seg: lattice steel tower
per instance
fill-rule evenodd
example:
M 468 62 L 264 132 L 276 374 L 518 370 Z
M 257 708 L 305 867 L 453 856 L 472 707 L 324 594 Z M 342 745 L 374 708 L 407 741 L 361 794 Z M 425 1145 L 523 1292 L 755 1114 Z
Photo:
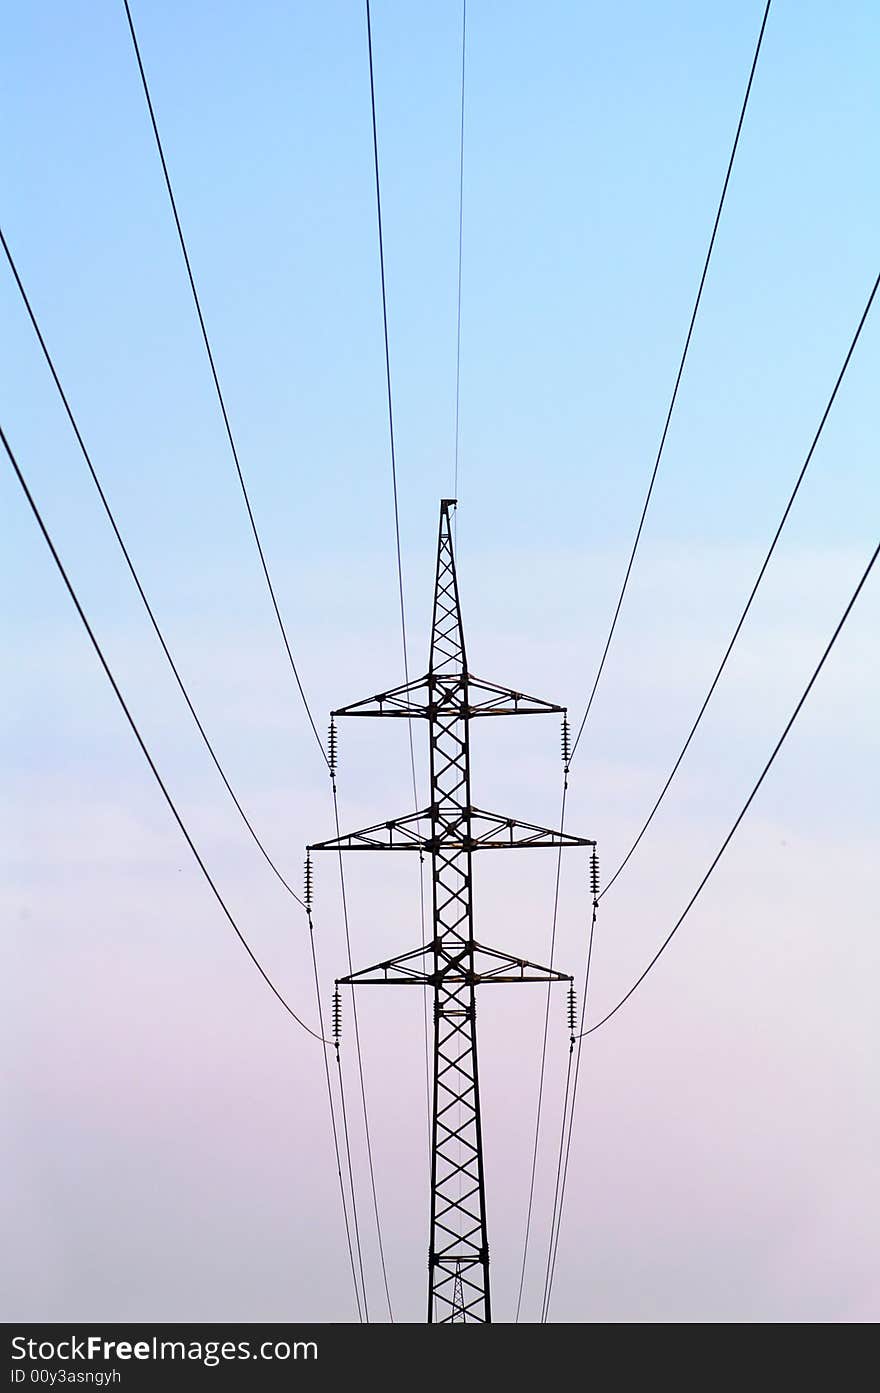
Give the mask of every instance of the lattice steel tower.
M 562 707 L 474 677 L 468 670 L 452 542 L 451 513 L 456 500 L 441 500 L 434 607 L 428 672 L 424 677 L 335 711 L 332 716 L 373 716 L 426 719 L 429 727 L 431 802 L 426 809 L 312 846 L 309 850 L 425 851 L 431 855 L 433 890 L 433 940 L 426 945 L 339 980 L 349 985 L 408 985 L 434 989 L 433 1110 L 428 1322 L 491 1321 L 489 1266 L 476 1030 L 475 986 L 489 983 L 570 982 L 571 977 L 477 943 L 473 932 L 472 856 L 477 851 L 523 847 L 593 847 L 595 842 L 482 811 L 471 804 L 469 729 L 472 718 L 562 712 Z

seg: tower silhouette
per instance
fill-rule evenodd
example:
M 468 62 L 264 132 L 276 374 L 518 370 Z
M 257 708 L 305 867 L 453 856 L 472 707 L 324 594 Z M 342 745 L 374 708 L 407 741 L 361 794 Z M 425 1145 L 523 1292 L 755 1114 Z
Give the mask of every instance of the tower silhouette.
M 310 846 L 309 851 L 421 851 L 431 856 L 433 895 L 433 939 L 427 944 L 339 979 L 339 985 L 417 986 L 432 990 L 434 1027 L 428 1323 L 491 1322 L 491 1300 L 476 1025 L 476 986 L 491 984 L 571 982 L 570 976 L 475 941 L 471 862 L 475 852 L 521 848 L 594 847 L 594 841 L 480 810 L 471 803 L 470 726 L 473 720 L 494 716 L 563 713 L 565 708 L 476 677 L 468 669 L 450 519 L 456 500 L 441 500 L 429 666 L 424 677 L 334 711 L 333 716 L 426 719 L 429 733 L 431 802 L 425 809 Z

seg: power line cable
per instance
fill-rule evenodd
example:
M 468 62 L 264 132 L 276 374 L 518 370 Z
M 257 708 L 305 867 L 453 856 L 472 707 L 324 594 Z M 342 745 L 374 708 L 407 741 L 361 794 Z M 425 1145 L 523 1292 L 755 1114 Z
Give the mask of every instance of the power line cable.
M 658 960 L 689 913 L 733 837 L 760 788 L 820 673 L 880 553 L 880 543 L 878 543 L 857 586 L 850 599 L 809 681 L 750 794 L 706 872 L 672 929 L 644 970 L 626 993 L 614 1007 L 594 1025 L 583 1032 L 584 1036 L 592 1034 L 611 1019 L 629 999 L 645 979 Z
M 313 970 L 324 1061 L 324 1066 L 337 1171 L 339 1182 L 344 1224 L 359 1321 L 363 1323 L 364 1318 L 358 1281 L 342 1171 L 339 1141 L 332 1091 L 323 1016 L 312 912 L 307 908 L 307 913 Z M 354 1225 L 357 1233 L 357 1214 L 350 1155 L 350 1149 L 348 1153 L 350 1187 L 351 1189 Z M 343 1084 L 340 1065 L 339 1079 L 340 1099 L 344 1119 L 345 1111 Z M 335 1040 L 337 1063 L 339 1062 L 338 1040 Z M 363 1300 L 366 1309 L 366 1291 L 364 1287 Z M 360 1245 L 358 1232 L 358 1257 L 360 1261 Z M 360 1262 L 360 1272 L 363 1280 L 363 1266 Z
M 601 892 L 600 898 L 609 891 L 629 861 L 644 836 L 674 779 L 712 697 L 749 612 L 809 466 L 855 349 L 880 284 L 879 274 L 871 291 L 830 396 L 770 545 L 728 645 L 685 741 L 663 786 L 638 834 L 620 864 Z
M 577 732 L 571 754 L 573 760 L 583 734 L 604 669 L 630 578 L 656 481 L 681 383 L 728 189 L 772 1 L 768 0 L 765 7 L 710 239 L 660 440 L 630 555 L 604 647 L 584 714 Z M 571 1110 L 561 1187 L 557 1168 L 557 1192 L 554 1197 L 550 1244 L 542 1310 L 542 1321 L 547 1319 L 558 1244 L 562 1205 L 564 1197 L 581 1055 L 581 1038 L 579 1038 L 572 1093 Z M 586 999 L 595 923 L 597 896 L 591 926 L 584 991 L 584 1013 L 586 1009 Z M 565 1109 L 563 1109 L 563 1135 L 565 1131 Z M 562 1157 L 562 1136 L 560 1142 L 560 1161 Z M 568 1077 L 566 1087 L 566 1102 L 568 1097 Z
M 132 18 L 129 0 L 123 0 L 141 80 L 182 252 L 228 440 L 236 468 L 254 539 L 278 624 L 293 674 L 311 727 L 325 763 L 330 765 L 298 673 L 274 589 L 241 467 L 210 343 L 172 186 Z M 365 1096 L 359 1036 L 356 1025 L 357 1052 L 364 1107 L 364 1114 L 371 1179 L 375 1202 L 375 1184 Z M 364 1315 L 368 1319 L 367 1302 L 356 1213 L 354 1218 L 364 1300 Z M 398 525 L 397 544 L 401 594 L 401 617 L 405 632 L 399 530 Z M 387 1297 L 387 1280 L 381 1234 L 379 1229 L 379 1246 Z M 347 1121 L 344 1114 L 345 1138 L 351 1166 Z M 394 476 L 395 518 L 397 524 L 396 470 Z M 343 899 L 345 904 L 344 877 L 340 863 Z M 386 317 L 386 366 L 388 365 Z M 389 413 L 391 405 L 389 367 Z M 383 263 L 383 303 L 384 299 L 384 267 Z M 348 937 L 346 908 L 346 937 Z M 334 783 L 334 809 L 336 800 Z M 352 1195 L 354 1204 L 353 1176 Z
M 366 0 L 366 13 L 376 200 L 384 343 L 384 352 L 389 432 L 398 591 L 405 682 L 410 682 L 404 591 L 394 419 L 384 248 L 374 71 L 370 0 Z M 407 721 L 409 740 L 412 787 L 415 810 L 419 807 L 417 789 L 412 722 L 410 717 Z
M 312 1030 L 292 1009 L 260 963 L 229 910 L 206 866 L 163 780 L 124 698 L 70 580 L 4 432 L 0 426 L 0 439 L 26 499 L 91 643 L 138 744 L 178 826 L 222 911 L 251 960 L 265 982 L 287 1013 L 313 1038 L 323 1042 L 323 1034 Z
M 588 718 L 604 668 L 632 570 L 658 473 L 688 353 L 713 251 L 751 91 L 772 0 L 767 0 L 733 144 L 695 301 L 661 437 L 634 541 L 603 652 L 584 714 L 574 742 L 572 759 L 575 754 Z
M 876 550 L 832 638 L 766 766 L 733 827 L 684 912 L 659 950 L 629 991 L 603 1019 L 578 1036 L 578 1048 L 558 1215 L 551 1223 L 551 1245 L 542 1319 L 547 1320 L 561 1224 L 561 1206 L 564 1197 L 583 1038 L 611 1019 L 646 977 L 683 921 L 721 857 L 755 795 L 819 673 L 877 557 Z M 614 874 L 597 897 L 596 905 L 617 879 L 641 840 L 669 787 L 708 705 L 753 601 L 806 473 L 848 367 L 880 284 L 880 274 L 874 283 L 839 373 L 781 519 L 728 647 L 685 743 L 662 790 L 638 836 Z M 586 1012 L 586 996 L 592 940 L 592 929 L 584 996 L 584 1019 Z M 554 1221 L 556 1226 L 555 1240 L 552 1233 Z
M 335 1116 L 326 1057 L 327 1040 L 324 1035 L 312 923 L 309 915 L 309 928 L 318 1002 L 319 1033 L 315 1032 L 294 1012 L 263 968 L 235 921 L 205 865 L 150 754 L 86 616 L 4 432 L 0 426 L 0 437 L 16 476 L 58 570 L 118 701 L 151 771 L 200 869 L 230 925 L 259 973 L 281 1005 L 303 1030 L 323 1045 L 333 1137 L 342 1198 L 344 1221 L 352 1267 L 359 1318 L 361 1314 L 360 1298 L 357 1289 L 339 1153 Z
M 397 573 L 404 673 L 406 684 L 410 682 L 402 557 L 393 403 L 384 247 L 380 174 L 370 0 L 366 0 L 366 20 L 370 89 L 379 257 L 383 323 L 385 371 L 388 416 Z M 414 810 L 419 811 L 412 719 L 408 717 L 407 724 Z M 420 852 L 419 871 L 420 919 L 422 947 L 427 947 L 426 930 L 423 857 Z M 428 1110 L 430 1114 L 430 1075 L 427 1003 L 425 998 L 423 1010 L 425 1035 L 426 1079 Z
M 400 530 L 388 327 L 381 206 L 370 9 L 368 0 L 366 10 L 377 209 L 384 332 L 385 360 L 390 440 L 397 568 L 405 679 L 409 683 L 409 675 Z M 390 1322 L 394 1321 L 387 1271 L 377 1193 L 355 991 L 353 985 L 351 993 L 356 1051 L 371 1191 L 384 1289 Z M 343 859 L 339 852 L 338 863 L 349 973 L 353 973 L 348 910 Z M 416 808 L 418 804 L 412 726 L 408 721 L 413 794 Z M 330 772 L 337 837 L 341 836 L 336 778 L 332 766 Z M 424 936 L 424 897 L 423 880 L 420 869 L 420 902 L 423 940 Z M 341 1065 L 338 1059 L 341 1085 Z M 366 1305 L 366 1291 L 364 1287 L 364 1300 Z M 346 1146 L 348 1138 L 346 1122 Z
M 630 998 L 652 970 L 691 910 L 734 836 L 764 781 L 821 672 L 880 554 L 878 542 L 803 692 L 750 793 L 715 856 L 679 918 L 644 970 L 617 1004 L 598 1021 L 578 1034 L 578 1050 L 557 1222 L 556 1236 L 542 1319 L 547 1320 L 549 1307 L 568 1168 L 582 1041 L 609 1022 Z M 585 982 L 583 1019 L 586 1019 L 588 975 L 592 949 L 592 929 L 587 961 L 587 978 Z
M 552 983 L 548 983 L 544 1017 L 537 1105 L 524 1241 L 515 1318 L 518 1324 L 521 1310 L 532 1220 L 544 1090 Z M 549 964 L 551 971 L 554 965 L 563 846 L 560 845 L 557 852 Z M 564 831 L 568 779 L 566 774 L 563 790 L 559 826 L 561 836 Z
M 402 635 L 405 677 L 408 683 L 409 677 L 399 509 L 390 353 L 380 180 L 372 37 L 370 0 L 366 0 L 366 14 L 375 180 L 384 340 L 385 367 L 389 429 L 399 602 Z M 413 781 L 415 794 L 415 774 L 413 761 Z
M 325 763 L 327 757 L 323 742 L 318 732 L 297 668 L 272 581 L 244 477 L 206 325 L 173 189 L 128 0 L 123 1 L 135 55 L 180 245 L 226 433 L 236 470 L 251 529 L 275 615 L 290 665 L 308 720 Z
M 130 33 L 173 216 L 225 429 L 245 504 L 251 529 L 275 615 L 293 675 L 310 725 L 322 756 L 329 769 L 329 761 L 299 675 L 272 581 L 243 473 L 210 342 L 170 177 L 128 0 L 123 0 Z M 364 1317 L 368 1319 L 367 1299 L 356 1211 L 356 1206 L 353 1213 L 364 1306 Z M 355 1198 L 347 1124 L 344 1108 L 344 1096 L 341 1092 L 346 1145 L 352 1190 L 352 1203 L 354 1207 Z
M 364 1321 L 370 1324 L 361 1244 L 358 1224 L 350 1140 L 341 1063 L 338 1052 L 336 1057 L 343 1123 L 343 1130 L 352 1202 L 353 1215 L 358 1262 L 364 1306 Z
M 571 1044 L 568 1054 L 558 1157 L 557 1161 L 550 1233 L 551 1237 L 542 1303 L 542 1312 L 541 1323 L 545 1322 L 551 1270 L 552 1270 L 551 1259 L 553 1255 L 553 1239 L 557 1216 L 563 1162 L 565 1130 L 568 1117 L 568 1106 L 571 1086 L 574 1049 Z
M 0 242 L 38 341 L 85 462 L 128 569 L 166 659 L 203 742 L 224 785 L 244 824 L 267 863 L 281 884 L 301 907 L 305 908 L 303 901 L 290 885 L 273 860 L 257 833 L 231 785 L 192 701 L 139 577 L 83 438 L 31 304 L 5 236 L 0 227 Z
M 574 1040 L 570 1043 L 569 1062 L 567 1075 L 555 1194 L 551 1218 L 550 1237 L 542 1310 L 541 1323 L 548 1322 L 553 1279 L 555 1272 L 568 1170 L 583 1041 L 583 1033 L 578 1038 L 570 1108 L 566 1134 L 566 1106 L 568 1102 L 572 1051 Z M 587 1007 L 592 956 L 598 909 L 598 896 L 594 894 L 586 961 L 583 992 L 582 1023 L 585 1019 Z M 563 1157 L 563 1138 L 565 1138 L 564 1162 Z
M 368 1112 L 355 987 L 351 985 L 351 996 L 356 1052 L 372 1200 L 377 1236 L 378 1247 L 386 1301 L 390 1322 L 394 1324 L 380 1217 Z M 349 974 L 354 973 L 351 945 L 349 919 L 342 852 L 337 851 L 346 946 Z M 341 829 L 339 817 L 337 787 L 334 773 L 332 777 L 333 804 L 337 840 L 341 840 Z

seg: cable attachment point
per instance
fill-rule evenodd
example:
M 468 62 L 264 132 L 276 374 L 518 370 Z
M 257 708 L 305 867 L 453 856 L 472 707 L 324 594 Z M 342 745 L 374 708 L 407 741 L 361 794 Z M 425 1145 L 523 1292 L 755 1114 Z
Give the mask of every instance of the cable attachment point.
M 332 1030 L 335 1044 L 338 1049 L 341 1032 L 342 1017 L 341 1012 L 341 999 L 338 985 L 334 991 L 332 1009 Z
M 594 902 L 598 899 L 600 882 L 599 871 L 599 860 L 597 850 L 594 848 L 591 855 L 590 866 L 590 881 L 591 891 Z
M 574 1039 L 577 1027 L 577 1007 L 576 992 L 573 982 L 569 987 L 568 991 L 567 1010 L 567 1019 L 570 1035 Z
M 307 909 L 311 908 L 313 896 L 313 876 L 311 858 L 310 853 L 307 853 L 304 866 L 304 901 Z
M 338 757 L 338 737 L 335 719 L 331 717 L 328 730 L 328 762 L 331 778 L 334 779 L 337 771 Z
M 561 752 L 565 773 L 568 775 L 571 758 L 571 732 L 567 712 L 563 715 L 561 727 Z

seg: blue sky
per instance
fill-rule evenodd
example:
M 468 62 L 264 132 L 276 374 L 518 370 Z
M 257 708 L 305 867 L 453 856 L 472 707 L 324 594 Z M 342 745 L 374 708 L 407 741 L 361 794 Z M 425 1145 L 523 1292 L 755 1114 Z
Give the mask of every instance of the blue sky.
M 298 1142 L 329 1136 L 313 1058 L 264 997 L 185 858 L 8 473 L 0 477 L 7 689 L 5 883 L 15 981 L 36 982 L 9 1009 L 25 1061 L 13 1097 L 20 1151 L 4 1195 L 21 1217 L 20 1247 L 45 1256 L 19 1286 L 17 1314 L 56 1318 L 120 1314 L 335 1317 L 340 1235 L 334 1196 Z M 468 9 L 459 550 L 473 668 L 583 710 L 660 433 L 764 6 L 472 4 Z M 878 1219 L 863 1161 L 878 1127 L 865 989 L 876 954 L 877 585 L 865 596 L 780 765 L 692 929 L 596 1058 L 570 1247 L 560 1250 L 560 1319 L 877 1315 L 877 1279 L 867 1257 Z M 319 714 L 401 678 L 364 13 L 361 5 L 141 3 L 134 16 L 246 476 L 307 689 Z M 186 284 L 120 3 L 20 6 L 7 17 L 0 71 L 2 225 L 136 564 L 233 781 L 287 868 L 330 822 L 324 778 L 272 625 Z M 599 839 L 610 870 L 651 804 L 725 645 L 818 422 L 878 267 L 877 7 L 774 1 L 705 295 L 637 567 L 572 788 L 572 826 Z M 613 1003 L 667 931 L 748 791 L 877 539 L 880 334 L 874 310 L 740 648 L 675 790 L 607 910 L 609 945 L 597 968 L 597 1001 Z M 438 498 L 452 488 L 461 9 L 378 1 L 374 44 L 403 547 L 414 667 L 425 654 Z M 0 417 L 116 671 L 198 838 L 267 961 L 306 1012 L 312 1011 L 303 943 L 217 786 L 138 605 L 8 273 L 0 276 Z M 403 1293 L 423 1268 L 418 1075 L 395 1074 L 390 1020 L 372 1024 L 376 1130 L 383 1148 L 395 1279 Z M 541 1010 L 515 1002 L 486 1008 L 487 1130 L 495 1149 L 501 1299 L 515 1263 L 525 1163 L 516 1138 L 533 1096 L 508 1096 L 506 1062 L 532 1072 Z M 658 1146 L 652 1091 L 695 1103 L 664 1137 L 658 1162 L 679 1178 L 705 1150 L 741 1157 L 742 1194 L 721 1163 L 706 1166 L 697 1223 L 686 1184 L 671 1209 L 682 1246 L 675 1271 L 643 1168 L 644 1226 L 629 1234 L 612 1157 Z M 560 796 L 556 729 L 480 732 L 480 804 L 551 822 Z M 343 821 L 359 826 L 407 808 L 407 748 L 397 729 L 343 732 Z M 489 942 L 516 934 L 530 958 L 544 957 L 553 867 L 485 870 Z M 412 885 L 378 865 L 351 874 L 361 948 L 412 941 Z M 90 1284 L 81 1281 L 88 1224 L 103 1186 L 102 1154 L 116 1158 L 115 1216 L 156 1211 L 135 1237 L 123 1296 L 107 1275 L 122 1262 L 108 1218 Z M 243 1175 L 264 1186 L 266 1214 L 234 1219 L 248 1279 L 213 1263 L 216 1212 L 234 1213 Z M 210 1155 L 172 1156 L 192 1099 L 203 1095 Z M 339 971 L 339 906 L 325 870 L 328 977 Z M 113 1128 L 113 1111 L 141 1089 L 150 1126 Z M 564 949 L 581 953 L 578 875 L 569 884 Z M 220 1100 L 245 1108 L 260 1077 L 252 1148 Z M 181 1262 L 180 1290 L 159 1283 L 156 1233 Z M 801 1092 L 812 1077 L 820 1136 L 804 1141 Z M 312 1286 L 289 1255 L 296 1245 L 327 1255 Z M 633 1255 L 600 1290 L 601 1245 Z M 742 1284 L 714 1292 L 720 1246 Z M 60 1129 L 71 1162 L 59 1168 L 49 1141 Z M 840 1216 L 826 1197 L 844 1187 L 854 1212 Z M 769 1191 L 767 1214 L 755 1211 L 759 1176 Z M 279 1119 L 278 1093 L 301 1100 Z

